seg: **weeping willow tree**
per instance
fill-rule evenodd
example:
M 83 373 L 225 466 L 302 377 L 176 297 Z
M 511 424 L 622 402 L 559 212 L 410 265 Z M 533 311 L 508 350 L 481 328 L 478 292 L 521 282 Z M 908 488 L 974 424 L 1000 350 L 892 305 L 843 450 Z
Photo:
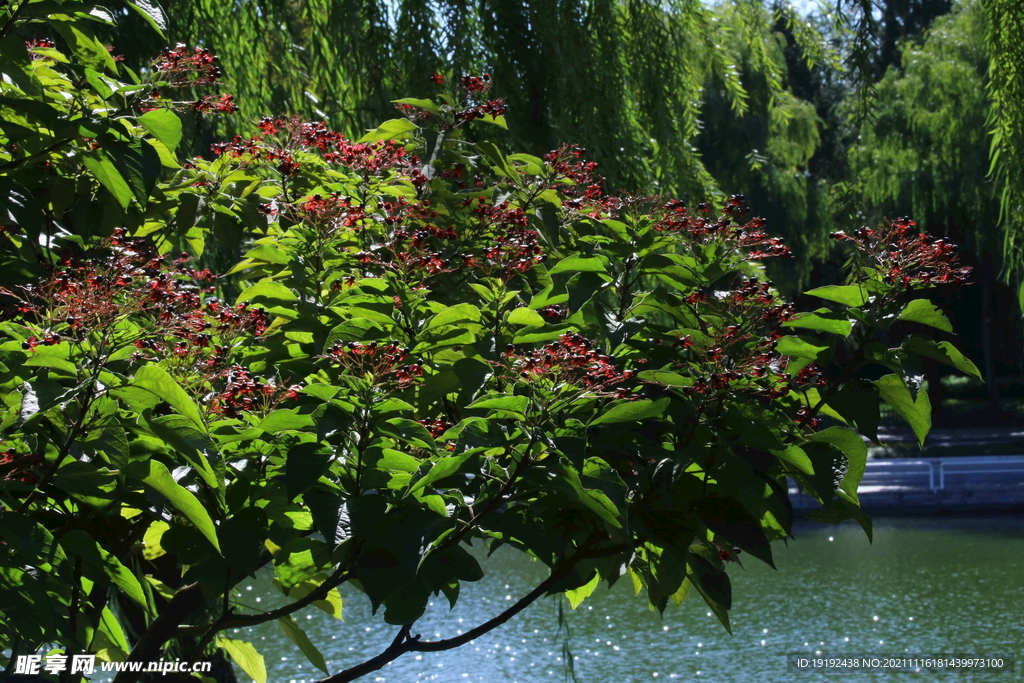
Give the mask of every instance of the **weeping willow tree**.
M 1024 309 L 1024 219 L 1021 214 L 1024 209 L 1024 8 L 1015 0 L 983 0 L 982 4 L 987 18 L 986 46 L 989 54 L 988 93 L 990 97 L 989 126 L 991 133 L 990 171 L 999 193 L 1000 221 L 1002 229 L 1004 264 L 1003 273 L 1007 280 L 1019 284 L 1018 296 L 1020 307 Z
M 986 179 L 989 165 L 988 99 L 985 86 L 988 62 L 984 44 L 986 17 L 976 1 L 961 2 L 954 12 L 937 19 L 921 44 L 903 42 L 898 68 L 890 69 L 876 85 L 874 115 L 860 127 L 858 142 L 848 150 L 860 206 L 866 209 L 865 221 L 872 225 L 882 218 L 908 214 L 932 233 L 946 235 L 967 249 L 969 258 L 977 267 L 978 290 L 969 295 L 972 305 L 961 311 L 965 316 L 977 317 L 975 329 L 981 332 L 978 346 L 983 358 L 993 408 L 997 397 L 995 382 L 997 347 L 1020 338 L 998 322 L 997 308 L 1007 309 L 1006 302 L 995 301 L 996 275 L 1001 265 L 1002 229 L 995 186 Z
M 899 211 L 911 214 L 918 223 L 939 234 L 949 234 L 977 254 L 998 252 L 998 214 L 992 184 L 986 181 L 988 165 L 987 99 L 985 89 L 986 56 L 983 44 L 985 27 L 983 15 L 976 2 L 966 1 L 952 14 L 938 18 L 920 45 L 911 42 L 903 43 L 899 68 L 890 69 L 877 84 L 873 118 L 859 129 L 859 141 L 848 150 L 851 164 L 869 223 Z
M 243 2 L 216 0 L 168 0 L 169 34 L 174 40 L 211 47 L 224 67 L 226 88 L 235 94 L 245 119 L 254 120 L 264 115 L 294 114 L 327 121 L 335 128 L 354 135 L 394 115 L 392 99 L 432 95 L 431 73 L 491 73 L 496 95 L 507 99 L 510 131 L 503 143 L 536 154 L 570 141 L 586 146 L 588 157 L 600 162 L 612 190 L 656 189 L 691 201 L 718 193 L 718 186 L 695 147 L 707 84 L 717 84 L 728 110 L 741 115 L 750 109 L 748 87 L 740 71 L 761 80 L 768 99 L 781 101 L 786 97 L 770 17 L 758 2 L 736 0 L 714 8 L 698 0 L 256 0 Z M 810 60 L 821 53 L 821 36 L 799 23 L 795 33 Z M 137 44 L 117 45 L 130 59 L 145 60 Z M 781 7 L 779 12 L 795 19 L 795 11 Z
M 698 146 L 705 164 L 721 188 L 741 188 L 748 202 L 791 247 L 796 258 L 770 265 L 771 276 L 787 292 L 794 295 L 806 284 L 811 262 L 826 255 L 829 245 L 827 223 L 830 208 L 815 198 L 822 193 L 822 179 L 810 171 L 810 161 L 819 149 L 825 124 L 814 103 L 795 94 L 793 86 L 800 76 L 790 73 L 792 66 L 806 71 L 839 70 L 838 54 L 824 48 L 807 59 L 803 48 L 798 63 L 786 58 L 787 47 L 798 47 L 815 28 L 804 21 L 796 21 L 778 6 L 773 10 L 761 9 L 759 30 L 768 33 L 767 23 L 772 21 L 770 41 L 741 43 L 738 62 L 746 93 L 746 107 L 741 110 L 729 105 L 728 91 L 714 73 L 708 74 Z M 734 6 L 722 8 L 722 20 L 740 36 L 751 24 L 749 15 L 740 14 Z

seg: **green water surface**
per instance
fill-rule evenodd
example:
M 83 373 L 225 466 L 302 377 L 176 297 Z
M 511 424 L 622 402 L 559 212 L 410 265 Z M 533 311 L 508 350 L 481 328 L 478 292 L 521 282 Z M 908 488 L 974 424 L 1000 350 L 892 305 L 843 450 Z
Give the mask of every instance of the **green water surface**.
M 874 544 L 869 544 L 860 527 L 799 524 L 789 545 L 775 544 L 777 572 L 753 559 L 730 569 L 734 596 L 733 635 L 728 634 L 695 593 L 677 609 L 669 608 L 663 617 L 648 610 L 645 598 L 634 598 L 628 577 L 609 590 L 602 586 L 568 618 L 572 636 L 569 643 L 579 683 L 625 683 L 666 680 L 732 682 L 906 681 L 995 682 L 1023 681 L 1024 629 L 1024 517 L 876 519 Z M 555 598 L 539 601 L 499 629 L 459 649 L 443 653 L 409 654 L 361 680 L 383 683 L 526 683 L 565 680 L 564 634 L 558 634 Z M 502 549 L 486 562 L 487 577 L 477 584 L 464 584 L 461 602 L 450 612 L 445 598 L 436 599 L 413 631 L 426 639 L 448 638 L 483 622 L 509 606 L 545 576 L 543 566 L 514 551 Z M 370 615 L 369 602 L 354 588 L 343 588 L 345 623 L 312 608 L 297 614 L 297 620 L 322 651 L 332 674 L 378 653 L 390 643 L 397 629 Z M 1018 665 L 1010 672 L 804 672 L 787 670 L 786 653 L 820 653 L 825 656 L 935 654 L 1015 656 Z M 323 677 L 272 623 L 227 635 L 253 641 L 265 658 L 270 683 L 309 683 Z M 242 590 L 241 602 L 263 610 L 281 604 L 280 594 L 262 578 Z

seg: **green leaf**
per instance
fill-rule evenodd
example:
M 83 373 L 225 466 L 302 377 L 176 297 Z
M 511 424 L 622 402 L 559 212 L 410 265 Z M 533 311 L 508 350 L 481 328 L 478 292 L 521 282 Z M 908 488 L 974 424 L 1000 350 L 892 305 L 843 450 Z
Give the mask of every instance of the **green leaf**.
M 656 401 L 644 399 L 634 401 L 618 402 L 614 404 L 590 422 L 588 426 L 617 423 L 638 421 L 649 418 L 660 417 L 668 407 L 670 400 L 667 396 Z
M 493 165 L 494 170 L 499 174 L 503 175 L 510 178 L 518 178 L 518 173 L 515 166 L 498 147 L 489 141 L 484 140 L 476 143 L 476 146 Z
M 572 328 L 567 325 L 549 326 L 547 328 L 539 331 L 535 328 L 526 328 L 516 335 L 513 339 L 513 344 L 531 344 L 539 342 L 546 342 L 560 338 L 563 333 Z
M 101 137 L 101 145 L 118 169 L 141 207 L 145 208 L 151 193 L 162 170 L 162 165 L 158 152 L 151 146 L 139 138 L 134 138 L 128 143 L 116 142 Z
M 464 463 L 475 454 L 472 450 L 458 455 L 442 457 L 435 462 L 427 474 L 414 483 L 409 490 L 410 493 L 426 488 L 436 482 L 456 474 Z
M 182 123 L 178 115 L 169 109 L 155 109 L 144 114 L 137 119 L 138 123 L 172 152 L 176 149 L 182 138 Z
M 127 3 L 131 8 L 138 12 L 149 24 L 162 35 L 167 29 L 167 19 L 160 7 L 156 4 L 143 0 L 131 0 Z
M 101 612 L 98 630 L 109 639 L 111 643 L 123 653 L 125 657 L 131 652 L 131 648 L 120 624 L 110 608 L 105 606 Z
M 57 374 L 73 378 L 78 377 L 78 368 L 74 363 L 59 357 L 55 354 L 49 353 L 42 353 L 38 352 L 29 358 L 22 364 L 26 367 L 43 367 L 58 371 L 58 373 L 51 373 L 51 378 Z
M 777 449 L 769 451 L 777 458 L 795 466 L 800 471 L 809 475 L 813 474 L 814 470 L 811 462 L 804 450 L 795 445 L 789 445 L 782 449 Z
M 399 104 L 405 104 L 425 110 L 435 114 L 442 114 L 441 110 L 433 101 L 428 99 L 408 98 L 400 98 L 402 99 L 392 100 L 392 103 Z
M 508 315 L 507 320 L 508 324 L 532 327 L 542 327 L 545 323 L 544 318 L 534 310 L 526 307 L 522 307 L 512 310 Z
M 299 414 L 297 409 L 278 409 L 270 413 L 255 427 L 269 434 L 275 434 L 286 431 L 299 431 L 315 425 L 315 420 L 309 414 Z
M 343 622 L 343 602 L 341 594 L 337 588 L 331 588 L 323 600 L 319 600 L 309 603 L 337 619 Z M 321 585 L 327 578 L 325 574 L 320 574 L 297 584 L 284 593 L 295 601 L 304 597 Z M 275 578 L 275 584 L 283 591 L 283 585 Z
M 859 503 L 857 495 L 857 489 L 865 471 L 868 452 L 867 446 L 859 435 L 851 430 L 841 427 L 831 427 L 808 436 L 809 441 L 828 443 L 840 449 L 846 457 L 847 467 L 839 488 L 850 496 L 852 500 Z
M 951 366 L 967 374 L 983 379 L 982 375 L 974 363 L 964 355 L 949 342 L 943 341 L 938 343 L 922 335 L 916 333 L 908 336 L 901 345 L 903 349 L 938 361 Z
M 691 553 L 687 559 L 689 571 L 688 578 L 731 635 L 731 628 L 729 622 L 728 611 L 731 607 L 731 583 L 727 573 L 723 570 L 718 569 L 710 562 L 702 557 Z
M 465 322 L 479 322 L 481 319 L 481 314 L 479 308 L 469 303 L 461 303 L 449 307 L 439 312 L 430 319 L 423 327 L 423 331 L 425 331 L 442 326 Z
M 90 448 L 94 449 L 104 454 L 109 462 L 117 469 L 122 469 L 129 463 L 130 447 L 123 427 L 116 423 L 102 429 L 98 436 L 86 442 Z
M 390 436 L 402 444 L 408 444 L 437 453 L 436 443 L 427 428 L 423 425 L 416 421 L 400 417 L 390 419 L 378 427 L 379 434 Z
M 296 301 L 297 297 L 292 291 L 282 284 L 269 279 L 265 279 L 245 289 L 238 297 L 236 301 L 236 305 L 244 302 L 261 298 L 273 301 L 286 302 Z
M 848 336 L 852 330 L 853 323 L 841 313 L 830 312 L 826 309 L 819 309 L 818 311 L 806 313 L 795 316 L 781 325 L 785 327 L 789 327 L 807 329 L 835 334 L 844 338 Z
M 111 73 L 116 73 L 116 65 L 110 53 L 102 43 L 88 29 L 84 29 L 81 22 L 73 21 L 52 21 L 48 23 L 66 40 L 73 54 L 85 65 L 97 70 L 105 70 Z
M 483 122 L 498 126 L 506 130 L 509 130 L 504 116 L 496 116 L 492 114 L 487 114 L 482 117 L 483 118 L 477 119 Z
M 215 641 L 216 645 L 224 649 L 234 662 L 247 674 L 258 683 L 266 683 L 267 675 L 264 659 L 252 644 L 248 642 L 231 639 L 218 635 Z
M 715 535 L 716 539 L 720 536 L 775 569 L 770 544 L 762 529 L 759 521 L 736 499 L 729 497 L 706 497 L 695 502 L 695 512 Z
M 603 259 L 596 257 L 588 257 L 570 256 L 560 261 L 549 271 L 549 275 L 553 275 L 565 272 L 596 272 L 603 273 L 607 272 L 607 267 Z
M 569 300 L 569 295 L 565 285 L 552 284 L 547 286 L 532 298 L 527 307 L 536 310 L 543 308 L 550 305 L 563 304 Z
M 525 396 L 492 396 L 486 396 L 474 402 L 467 407 L 471 409 L 476 408 L 488 409 L 497 413 L 496 417 L 511 417 L 512 419 L 525 420 L 525 413 L 529 404 L 529 399 Z
M 286 615 L 276 620 L 279 626 L 284 633 L 300 650 L 305 655 L 309 662 L 325 673 L 329 675 L 323 655 L 313 644 L 309 639 L 307 635 L 298 625 L 290 615 Z
M 181 415 L 168 415 L 155 417 L 147 413 L 141 419 L 157 437 L 161 438 L 191 465 L 207 485 L 214 489 L 220 488 L 222 484 L 221 478 L 215 473 L 208 460 L 207 454 L 216 454 L 217 450 L 216 445 L 209 435 L 197 430 L 191 420 Z
M 873 539 L 873 531 L 871 518 L 865 513 L 855 501 L 849 500 L 844 491 L 837 491 L 835 498 L 822 508 L 808 512 L 805 517 L 818 522 L 836 524 L 852 519 L 858 522 L 867 536 L 870 543 Z
M 288 451 L 286 458 L 285 481 L 288 499 L 292 500 L 310 488 L 325 472 L 333 456 L 332 449 L 317 442 L 303 442 L 294 445 Z
M 914 399 L 901 376 L 894 374 L 884 376 L 873 383 L 879 388 L 880 396 L 905 419 L 916 435 L 921 448 L 931 427 L 931 406 L 926 393 L 922 388 Z
M 908 303 L 901 312 L 898 319 L 915 322 L 930 326 L 948 332 L 953 332 L 952 326 L 946 317 L 933 303 L 926 299 L 917 299 Z
M 847 466 L 846 457 L 839 448 L 829 443 L 808 441 L 801 446 L 813 465 L 813 474 L 803 477 L 803 481 L 810 485 L 812 494 L 816 495 L 821 501 L 823 505 L 828 505 L 844 478 Z
M 132 381 L 131 385 L 151 392 L 161 400 L 167 403 L 181 415 L 187 418 L 204 434 L 209 434 L 199 408 L 185 390 L 161 366 L 149 364 L 139 369 Z
M 152 459 L 142 462 L 134 462 L 126 469 L 126 473 L 151 487 L 164 496 L 177 510 L 181 512 L 214 547 L 220 554 L 220 546 L 217 538 L 216 529 L 206 509 L 192 493 L 175 482 L 165 465 L 158 461 Z
M 73 564 L 75 556 L 82 557 L 83 568 L 93 581 L 111 582 L 126 596 L 138 604 L 148 612 L 149 608 L 141 585 L 135 575 L 107 550 L 99 545 L 93 537 L 82 529 L 74 529 L 60 536 L 58 542 Z
M 880 419 L 879 404 L 879 392 L 877 387 L 872 383 L 865 380 L 857 380 L 847 384 L 835 395 L 828 399 L 828 405 L 841 417 L 866 436 L 877 442 L 877 430 Z
M 324 567 L 330 563 L 330 547 L 322 541 L 311 538 L 294 538 L 277 551 L 274 555 L 275 566 L 274 570 L 283 587 L 288 590 L 302 582 L 307 580 L 318 574 Z
M 357 341 L 361 342 L 384 339 L 387 335 L 385 331 L 377 321 L 366 318 L 352 318 L 337 325 L 329 331 L 325 344 L 325 349 L 329 348 L 338 341 Z
M 16 181 L 8 177 L 0 177 L 0 216 L 20 225 L 24 228 L 31 230 L 38 227 L 43 214 L 40 206 L 31 191 Z
M 0 514 L 0 535 L 8 547 L 22 557 L 24 562 L 36 567 L 46 564 L 55 566 L 66 563 L 67 559 L 64 552 L 48 530 L 30 517 L 13 511 L 8 510 Z
M 104 508 L 113 501 L 113 493 L 116 488 L 115 473 L 108 470 L 101 470 L 92 463 L 73 461 L 60 468 L 55 475 L 52 482 L 55 487 L 96 508 Z
M 163 535 L 171 527 L 166 521 L 159 519 L 152 522 L 147 529 L 143 537 L 143 548 L 142 552 L 143 556 L 146 560 L 153 560 L 166 554 L 166 552 L 162 547 L 160 541 Z
M 384 140 L 391 140 L 409 137 L 409 134 L 419 129 L 418 126 L 407 119 L 402 118 L 400 119 L 394 119 L 384 122 L 374 130 L 369 132 L 358 141 L 361 143 L 366 143 Z
M 638 373 L 637 377 L 642 380 L 669 386 L 679 387 L 690 386 L 694 384 L 694 380 L 690 377 L 664 370 L 651 370 Z
M 869 293 L 863 286 L 857 285 L 831 285 L 820 287 L 804 293 L 819 298 L 843 304 L 849 307 L 858 307 L 863 305 L 869 300 Z
M 96 149 L 83 153 L 80 158 L 90 172 L 114 198 L 122 208 L 126 208 L 134 196 L 131 188 L 118 169 L 103 149 Z
M 830 347 L 817 340 L 812 337 L 790 335 L 781 337 L 777 343 L 776 349 L 779 353 L 784 355 L 798 358 L 802 358 L 814 361 L 819 359 Z
M 592 579 L 584 585 L 574 589 L 566 591 L 565 594 L 569 602 L 572 609 L 574 610 L 588 597 L 592 594 L 600 582 L 600 574 L 595 570 Z

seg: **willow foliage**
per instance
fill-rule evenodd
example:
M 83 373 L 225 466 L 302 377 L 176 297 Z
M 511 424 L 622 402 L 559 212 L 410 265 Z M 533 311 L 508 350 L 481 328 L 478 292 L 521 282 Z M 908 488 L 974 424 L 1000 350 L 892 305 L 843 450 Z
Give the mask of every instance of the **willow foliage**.
M 873 120 L 862 126 L 858 142 L 850 150 L 851 164 L 865 205 L 875 207 L 873 219 L 895 212 L 910 212 L 918 222 L 937 230 L 958 233 L 957 240 L 966 239 L 975 252 L 996 251 L 998 246 L 992 237 L 999 225 L 992 184 L 985 180 L 988 165 L 987 100 L 985 89 L 984 17 L 978 4 L 969 1 L 953 13 L 937 19 L 920 46 L 910 42 L 902 44 L 900 69 L 890 69 L 878 83 Z
M 1004 242 L 1005 274 L 1019 281 L 1024 269 L 1024 222 L 1019 215 L 1024 202 L 1024 14 L 1019 3 L 1012 0 L 982 0 L 988 24 L 987 46 L 990 54 L 988 92 L 991 99 L 990 122 L 992 136 L 991 147 L 991 172 L 1000 191 L 1000 212 L 1004 230 Z M 1024 303 L 1024 288 L 1021 299 Z
M 786 73 L 785 36 L 775 29 L 785 25 L 790 36 L 814 30 L 809 24 L 791 19 L 784 25 L 785 17 L 761 9 L 756 20 L 766 26 L 760 30 L 772 36 L 770 41 L 742 43 L 738 55 L 742 81 L 746 87 L 746 106 L 742 109 L 731 107 L 725 86 L 712 75 L 705 88 L 705 103 L 702 113 L 703 126 L 698 142 L 703 161 L 721 187 L 742 190 L 748 202 L 792 247 L 797 258 L 771 266 L 773 279 L 787 290 L 795 290 L 805 285 L 811 259 L 824 255 L 828 248 L 824 216 L 829 212 L 814 201 L 819 180 L 809 172 L 809 162 L 819 149 L 823 124 L 813 103 L 796 96 L 784 85 L 793 78 Z M 723 8 L 723 18 L 739 35 L 752 24 L 750 8 Z M 836 69 L 835 55 L 823 49 L 806 60 L 817 66 Z M 769 30 L 768 21 L 775 22 Z
M 720 83 L 730 109 L 745 112 L 749 95 L 738 65 L 745 59 L 753 73 L 764 78 L 770 98 L 783 94 L 782 73 L 768 14 L 759 3 L 738 0 L 716 8 L 695 0 L 644 0 L 454 0 L 257 0 L 235 4 L 218 0 L 191 0 L 169 3 L 170 35 L 177 40 L 209 46 L 222 58 L 227 85 L 242 105 L 244 118 L 287 112 L 324 120 L 351 135 L 390 115 L 394 98 L 432 96 L 431 73 L 492 73 L 497 94 L 509 103 L 507 144 L 539 154 L 568 141 L 585 145 L 589 156 L 601 163 L 612 190 L 653 187 L 691 199 L 714 193 L 716 185 L 694 146 L 708 79 Z M 797 33 L 810 58 L 821 53 L 820 36 L 801 24 Z

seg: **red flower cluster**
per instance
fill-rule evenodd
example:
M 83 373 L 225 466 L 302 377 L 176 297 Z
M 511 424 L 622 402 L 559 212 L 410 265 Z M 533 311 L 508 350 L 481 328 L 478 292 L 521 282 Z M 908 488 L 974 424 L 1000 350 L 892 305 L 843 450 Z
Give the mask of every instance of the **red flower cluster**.
M 488 115 L 496 117 L 504 115 L 507 110 L 507 106 L 502 98 L 485 101 L 482 103 L 468 106 L 454 113 L 455 126 L 461 125 L 461 123 L 483 118 Z
M 730 562 L 734 561 L 733 556 L 738 555 L 742 552 L 740 548 L 735 547 L 731 547 L 732 557 L 727 549 L 716 541 L 715 543 L 716 547 L 719 552 L 720 559 L 724 562 Z
M 34 326 L 48 332 L 31 336 L 22 344 L 29 352 L 37 346 L 68 342 L 82 344 L 95 362 L 103 362 L 115 351 L 131 344 L 137 349 L 129 362 L 167 360 L 169 369 L 185 388 L 200 395 L 219 383 L 241 336 L 261 336 L 270 324 L 266 310 L 244 303 L 231 307 L 214 300 L 203 303 L 200 294 L 213 290 L 199 284 L 214 277 L 208 270 L 198 271 L 188 266 L 191 257 L 184 253 L 171 261 L 154 253 L 142 240 L 125 238 L 126 230 L 119 228 L 93 256 L 66 249 L 52 275 L 38 286 L 26 288 L 26 299 L 8 307 L 8 315 L 34 318 Z M 231 402 L 244 392 L 223 399 L 219 404 L 245 410 L 245 403 Z M 138 323 L 137 327 L 123 324 L 130 319 Z M 13 296 L 10 291 L 0 290 L 2 294 Z
M 326 197 L 316 194 L 297 205 L 296 211 L 300 219 L 332 228 L 338 227 L 355 228 L 359 226 L 366 217 L 363 207 L 359 206 L 353 206 L 351 198 L 336 192 Z
M 811 409 L 807 406 L 801 406 L 796 415 L 795 421 L 798 425 L 807 427 L 813 430 L 820 425 L 820 419 L 811 417 Z
M 823 373 L 817 364 L 811 363 L 802 369 L 793 380 L 794 384 L 801 386 L 808 386 L 812 387 L 824 385 L 825 383 Z
M 342 134 L 329 130 L 323 122 L 304 122 L 296 118 L 290 120 L 263 118 L 258 125 L 260 131 L 259 136 L 248 138 L 236 135 L 231 142 L 213 144 L 210 149 L 217 154 L 229 153 L 233 157 L 249 162 L 260 161 L 273 164 L 282 175 L 292 175 L 300 169 L 294 154 L 300 150 L 316 150 L 321 152 L 324 160 L 345 166 L 365 176 L 380 175 L 393 169 L 406 174 L 415 182 L 427 180 L 418 169 L 419 160 L 416 156 L 407 154 L 405 148 L 391 140 L 366 143 L 355 143 L 348 141 Z
M 775 326 L 791 318 L 795 310 L 793 304 L 777 302 L 770 290 L 771 284 L 752 278 L 740 283 L 736 290 L 710 296 L 702 292 L 696 292 L 687 298 L 697 315 L 707 314 L 740 322 L 720 329 L 710 325 L 709 336 L 697 343 L 688 335 L 671 340 L 655 340 L 681 350 L 677 367 L 694 378 L 693 384 L 683 390 L 691 396 L 727 390 L 751 392 L 755 395 L 773 399 L 786 394 L 790 378 L 786 371 L 787 359 L 774 350 L 780 335 Z M 816 369 L 811 369 L 801 375 L 801 383 L 817 382 Z
M 550 321 L 554 322 L 565 319 L 568 315 L 569 311 L 566 307 L 559 305 L 549 305 L 540 309 L 539 314 Z
M 395 230 L 386 241 L 375 246 L 374 251 L 360 251 L 355 256 L 359 262 L 374 266 L 382 270 L 410 275 L 416 273 L 431 275 L 457 270 L 457 268 L 445 254 L 448 250 L 439 242 L 458 239 L 458 235 L 453 229 L 428 224 L 423 226 L 412 226 Z M 403 221 L 403 217 L 396 217 L 397 222 Z
M 490 75 L 485 73 L 480 76 L 463 75 L 459 80 L 459 93 L 455 96 L 460 100 L 459 109 L 446 97 L 446 102 L 442 106 L 443 110 L 450 113 L 450 119 L 438 114 L 407 103 L 401 103 L 396 106 L 409 120 L 418 123 L 433 118 L 438 118 L 438 126 L 442 131 L 457 128 L 465 123 L 488 116 L 500 117 L 508 110 L 503 98 L 480 101 L 481 96 L 491 89 Z M 435 73 L 429 78 L 435 85 L 444 85 L 448 82 L 442 74 Z
M 611 357 L 604 355 L 594 348 L 592 341 L 574 332 L 560 335 L 560 339 L 537 350 L 518 352 L 512 344 L 501 354 L 510 370 L 520 379 L 531 380 L 542 378 L 550 381 L 555 385 L 567 384 L 599 392 L 605 388 L 631 379 L 634 375 L 632 370 L 618 371 Z M 628 394 L 624 388 L 613 393 L 624 399 Z
M 55 47 L 55 45 L 53 41 L 47 38 L 42 38 L 25 41 L 25 44 L 30 56 L 31 61 L 49 59 L 51 58 L 34 52 L 37 49 L 51 49 Z
M 391 201 L 384 201 L 378 206 L 383 215 L 382 221 L 387 227 L 397 228 L 408 222 L 427 222 L 436 218 L 438 214 L 431 206 L 430 200 L 425 200 L 410 203 L 401 196 Z
M 217 100 L 215 95 L 207 95 L 202 97 L 191 105 L 192 110 L 199 112 L 232 113 L 238 111 L 238 107 L 233 100 L 233 95 L 227 94 L 222 94 Z
M 326 152 L 323 157 L 326 161 L 339 164 L 367 176 L 378 175 L 388 170 L 399 169 L 409 173 L 418 162 L 418 158 L 407 155 L 405 148 L 392 140 L 384 140 L 368 143 L 352 143 L 343 139 L 336 143 L 333 151 Z
M 454 426 L 443 417 L 432 420 L 419 420 L 418 422 L 422 425 L 427 428 L 433 438 L 438 438 L 444 434 L 449 429 Z
M 10 448 L 0 454 L 0 471 L 3 475 L 3 480 L 12 481 L 17 481 L 28 484 L 36 483 L 40 477 L 36 470 L 43 462 L 43 455 L 36 453 L 19 456 L 15 448 Z
M 262 412 L 269 412 L 284 400 L 297 400 L 302 387 L 298 385 L 287 387 L 276 385 L 253 376 L 250 371 L 236 364 L 221 374 L 226 380 L 226 386 L 224 390 L 209 397 L 211 412 L 235 419 L 244 411 L 258 410 Z
M 155 65 L 156 70 L 161 73 L 162 79 L 176 86 L 193 86 L 213 84 L 218 83 L 222 73 L 221 69 L 216 65 L 216 58 L 208 48 L 196 47 L 190 50 L 185 44 L 179 43 L 173 48 L 166 49 L 160 56 Z
M 565 208 L 585 214 L 595 219 L 617 212 L 627 200 L 606 195 L 602 188 L 603 177 L 594 173 L 598 166 L 596 162 L 582 160 L 584 150 L 577 145 L 563 145 L 558 149 L 547 153 L 543 158 L 549 166 L 552 176 L 549 188 L 556 189 L 568 198 L 562 203 Z
M 743 199 L 743 195 L 733 195 L 728 201 L 717 221 L 699 216 L 693 216 L 682 202 L 674 200 L 665 203 L 661 218 L 653 225 L 656 231 L 688 235 L 701 243 L 721 242 L 733 247 L 758 248 L 749 253 L 749 258 L 754 259 L 792 256 L 789 248 L 783 244 L 782 238 L 772 237 L 762 229 L 765 220 L 755 217 L 740 226 L 734 226 L 732 222 L 734 217 L 742 217 L 750 210 L 740 206 Z M 710 213 L 710 207 L 701 203 L 697 208 L 699 213 Z
M 905 290 L 918 285 L 925 286 L 938 283 L 966 284 L 972 271 L 970 267 L 962 266 L 956 253 L 956 245 L 943 238 L 937 238 L 914 229 L 916 223 L 905 217 L 889 222 L 880 232 L 863 226 L 849 235 L 841 231 L 829 234 L 832 239 L 848 241 L 872 263 L 884 272 L 883 281 L 887 284 L 896 284 Z
M 488 92 L 492 87 L 490 73 L 484 73 L 480 76 L 464 75 L 460 77 L 460 83 L 465 92 L 469 94 L 484 93 Z
M 539 236 L 536 231 L 522 228 L 510 228 L 502 234 L 496 237 L 492 246 L 485 248 L 482 253 L 483 261 L 467 260 L 467 264 L 476 267 L 489 276 L 496 276 L 507 282 L 517 275 L 528 271 L 545 260 L 545 254 L 539 243 Z
M 124 239 L 125 229 L 118 229 L 94 258 L 85 259 L 83 254 L 70 250 L 63 251 L 59 267 L 53 267 L 51 276 L 38 285 L 24 288 L 29 301 L 19 301 L 7 315 L 32 314 L 39 323 L 50 327 L 51 331 L 39 343 L 50 344 L 59 341 L 56 328 L 63 329 L 66 336 L 78 338 L 82 333 L 108 329 L 132 314 L 150 320 L 154 330 L 169 331 L 191 312 L 200 306 L 199 292 L 203 291 L 196 283 L 210 277 L 209 271 L 198 271 L 186 267 L 187 255 L 169 265 L 139 240 Z M 3 295 L 14 296 L 9 290 L 0 290 Z
M 322 357 L 337 362 L 344 370 L 353 375 L 370 380 L 374 385 L 403 389 L 412 385 L 422 374 L 422 367 L 418 364 L 403 364 L 411 350 L 399 346 L 398 342 L 392 341 L 383 344 L 372 341 L 365 344 L 354 342 L 339 342 L 330 347 Z

